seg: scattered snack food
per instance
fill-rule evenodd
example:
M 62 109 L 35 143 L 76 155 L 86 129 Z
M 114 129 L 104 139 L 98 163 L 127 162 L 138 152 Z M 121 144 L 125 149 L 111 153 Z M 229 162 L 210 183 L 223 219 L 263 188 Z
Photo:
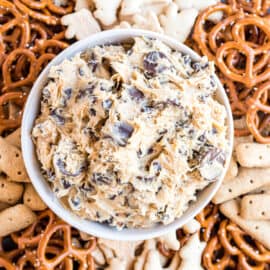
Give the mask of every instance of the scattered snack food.
M 56 266 L 62 269 L 73 269 L 74 263 L 82 269 L 94 270 L 95 268 L 93 259 L 91 255 L 96 245 L 96 240 L 93 236 L 90 240 L 86 241 L 81 240 L 79 236 L 79 232 L 68 225 L 56 217 L 49 209 L 40 213 L 36 218 L 34 223 L 29 227 L 19 233 L 14 233 L 10 236 L 5 238 L 4 237 L 0 238 L 0 266 L 4 266 L 7 269 L 30 269 L 56 269 Z M 20 219 L 17 219 L 17 224 L 22 223 L 21 218 L 24 216 L 17 213 L 17 216 L 20 215 Z M 15 208 L 19 210 L 19 205 Z M 20 211 L 25 210 L 20 207 Z M 50 253 L 51 257 L 47 258 Z M 2 232 L 2 225 L 0 229 Z
M 218 88 L 212 64 L 204 60 L 197 62 L 192 60 L 189 56 L 172 50 L 161 41 L 153 39 L 136 37 L 130 44 L 109 45 L 97 46 L 79 54 L 57 66 L 52 67 L 48 75 L 49 81 L 43 89 L 40 114 L 36 120 L 32 133 L 37 155 L 46 180 L 50 182 L 54 193 L 75 213 L 83 218 L 114 226 L 118 229 L 136 227 L 150 227 L 158 223 L 168 224 L 179 218 L 188 207 L 189 202 L 196 200 L 196 193 L 220 178 L 224 170 L 229 150 L 225 107 L 214 98 Z
M 136 27 L 174 35 L 181 27 L 176 28 L 175 20 L 166 20 L 165 11 L 173 2 L 178 6 L 177 14 L 186 9 L 195 9 L 200 12 L 197 26 L 203 24 L 203 32 L 197 32 L 197 41 L 187 40 L 188 44 L 201 53 L 200 42 L 205 43 L 216 62 L 222 67 L 219 76 L 228 92 L 235 117 L 235 153 L 224 183 L 236 180 L 243 167 L 251 169 L 269 169 L 269 155 L 267 151 L 268 145 L 255 144 L 252 134 L 258 142 L 269 143 L 269 83 L 256 84 L 252 87 L 246 87 L 252 80 L 256 81 L 261 73 L 268 74 L 269 60 L 266 53 L 269 49 L 269 1 L 223 0 L 215 6 L 216 0 L 122 0 L 117 7 L 117 12 L 106 13 L 109 6 L 99 6 L 98 14 L 94 1 L 88 0 L 69 1 L 65 0 L 39 1 L 17 0 L 12 1 L 0 0 L 1 27 L 0 34 L 0 88 L 1 92 L 0 101 L 1 114 L 0 125 L 0 134 L 8 144 L 20 149 L 20 130 L 15 128 L 20 126 L 23 107 L 27 95 L 39 73 L 52 58 L 75 40 L 66 41 L 65 36 L 79 39 L 85 37 L 90 33 L 115 27 L 120 28 Z M 200 261 L 205 270 L 226 269 L 269 269 L 269 232 L 269 220 L 260 220 L 270 211 L 266 204 L 270 190 L 270 184 L 243 194 L 240 199 L 224 202 L 220 208 L 226 218 L 220 214 L 218 205 L 208 205 L 196 218 L 201 223 L 200 239 L 207 244 Z M 61 227 L 49 240 L 46 245 L 40 244 L 40 239 L 44 243 L 49 228 L 53 231 L 59 221 L 52 212 L 46 211 L 38 214 L 37 220 L 32 226 L 0 238 L 0 268 L 10 270 L 47 268 L 51 267 L 44 255 L 44 250 L 54 257 L 53 264 L 59 263 L 59 269 L 69 269 L 79 264 L 74 247 L 63 245 L 63 240 L 73 244 L 83 250 L 79 260 L 81 269 L 95 270 L 99 269 L 128 270 L 126 262 L 105 245 L 100 248 L 93 237 L 66 226 Z M 127 250 L 135 261 L 129 260 L 130 264 L 134 264 L 133 270 L 179 270 L 181 259 L 178 251 L 170 250 L 167 245 L 157 239 L 153 239 L 143 243 L 143 247 L 127 244 L 115 249 L 125 256 L 122 250 Z M 7 225 L 13 231 L 23 224 L 18 218 L 26 208 L 32 220 L 36 219 L 29 208 L 21 205 L 22 198 L 18 199 L 19 205 L 14 208 L 9 204 L 0 201 L 0 216 L 5 209 L 11 214 L 11 219 L 19 220 L 19 224 L 3 223 L 0 217 L 0 232 Z M 176 232 L 182 249 L 190 238 L 190 235 L 198 231 L 198 223 L 193 221 Z M 19 187 L 31 186 L 27 182 L 14 182 L 9 178 L 8 186 L 0 186 L 7 194 L 0 193 L 7 200 L 11 197 L 14 203 Z M 72 16 L 67 24 L 72 29 L 73 35 L 65 33 L 66 27 L 61 25 L 62 15 L 73 14 L 83 8 L 91 11 L 91 20 L 85 21 L 89 16 L 89 12 L 84 12 L 79 25 L 77 16 Z M 246 65 L 246 59 L 252 59 L 255 50 L 256 55 L 254 65 Z M 111 25 L 101 25 L 101 21 L 114 20 L 116 16 L 116 21 Z M 60 258 L 59 254 L 66 248 L 70 251 Z M 185 35 L 191 32 L 191 24 L 185 28 Z M 240 43 L 241 51 L 235 47 L 235 41 Z M 10 186 L 17 187 L 16 192 L 11 192 Z M 194 258 L 192 254 L 187 256 L 187 262 Z M 248 74 L 243 75 L 245 69 L 249 69 Z M 168 25 L 165 32 L 162 25 Z M 176 38 L 183 41 L 183 35 Z M 118 1 L 112 1 L 116 7 Z M 114 241 L 111 246 L 118 246 Z M 261 215 L 263 208 L 266 214 Z M 100 15 L 100 21 L 95 15 Z M 87 24 L 89 29 L 83 29 Z M 209 6 L 209 10 L 203 10 Z M 218 62 L 217 56 L 221 58 Z
M 235 136 L 240 136 L 252 134 L 258 143 L 270 143 L 269 128 L 270 111 L 269 102 L 269 77 L 270 73 L 269 62 L 269 20 L 267 16 L 269 11 L 269 1 L 250 1 L 228 0 L 208 8 L 201 12 L 196 22 L 192 36 L 193 48 L 203 55 L 206 55 L 210 60 L 215 61 L 217 67 L 220 72 L 219 77 L 223 82 L 227 90 L 235 117 L 245 116 L 247 128 L 243 129 L 236 129 Z M 221 11 L 223 15 L 221 20 L 216 22 L 211 21 L 211 15 L 215 14 Z

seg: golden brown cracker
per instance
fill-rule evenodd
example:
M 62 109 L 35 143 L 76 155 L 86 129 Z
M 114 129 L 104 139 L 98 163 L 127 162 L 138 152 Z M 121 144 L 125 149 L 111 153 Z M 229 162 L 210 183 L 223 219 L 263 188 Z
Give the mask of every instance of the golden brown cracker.
M 241 215 L 244 219 L 259 220 L 270 220 L 270 194 L 256 194 L 254 195 L 250 195 L 244 196 L 241 200 Z
M 229 182 L 223 183 L 215 195 L 212 201 L 216 204 L 222 203 L 229 200 L 233 199 L 239 196 L 250 192 L 263 186 L 270 185 L 270 169 L 247 168 L 240 168 L 237 176 Z
M 229 182 L 231 180 L 237 176 L 238 172 L 238 167 L 237 163 L 234 158 L 233 156 L 230 161 L 228 169 L 224 178 L 223 183 Z
M 24 188 L 22 184 L 8 181 L 5 177 L 0 177 L 0 202 L 8 203 L 8 204 L 12 205 L 19 201 L 22 196 Z
M 18 148 L 10 144 L 4 139 L 0 136 L 0 170 L 4 172 L 12 181 L 19 182 L 29 182 L 29 180 L 24 164 L 21 152 Z
M 18 147 L 16 148 L 21 148 L 21 128 L 19 128 L 17 129 L 6 137 L 5 138 L 6 142 L 7 142 L 12 145 Z
M 46 209 L 47 207 L 47 206 L 42 200 L 37 193 L 32 185 L 33 184 L 26 184 L 25 192 L 24 193 L 23 200 L 24 204 L 28 206 L 31 210 L 36 211 L 41 211 Z
M 237 159 L 241 166 L 246 167 L 252 168 L 253 167 L 264 167 L 262 168 L 270 167 L 270 144 L 249 143 L 242 143 L 237 146 L 235 150 Z
M 8 208 L 0 212 L 0 237 L 5 236 L 11 233 L 18 231 L 27 227 L 36 221 L 36 217 L 37 218 L 35 214 L 31 209 L 26 206 L 22 204 L 18 204 L 16 205 Z
M 255 239 L 262 243 L 266 248 L 270 249 L 270 221 L 259 221 L 247 220 L 241 217 L 240 214 L 240 201 L 238 200 L 231 200 L 229 201 L 224 203 L 220 206 L 220 210 L 226 217 L 230 219 L 239 226 L 245 231 L 249 234 Z

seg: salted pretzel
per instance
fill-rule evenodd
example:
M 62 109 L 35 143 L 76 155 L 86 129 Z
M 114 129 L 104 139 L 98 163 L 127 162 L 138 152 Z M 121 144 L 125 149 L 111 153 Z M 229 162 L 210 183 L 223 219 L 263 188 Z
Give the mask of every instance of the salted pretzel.
M 249 129 L 256 140 L 262 143 L 270 143 L 270 136 L 266 134 L 265 136 L 263 132 L 265 125 L 269 124 L 270 103 L 270 83 L 266 82 L 258 87 L 258 89 L 248 101 L 249 103 L 249 108 L 246 115 L 247 123 Z M 259 112 L 263 112 L 264 113 L 264 117 L 259 126 L 255 124 L 255 119 L 259 117 Z
M 49 209 L 40 213 L 36 222 L 21 232 L 11 234 L 11 239 L 13 242 L 14 249 L 9 251 L 5 250 L 2 244 L 2 239 L 0 239 L 0 267 L 4 267 L 8 269 L 22 270 L 31 265 L 34 269 L 53 270 L 59 269 L 72 270 L 74 269 L 74 260 L 76 264 L 80 264 L 80 269 L 94 270 L 94 262 L 91 254 L 96 245 L 96 239 L 93 237 L 86 241 L 82 240 L 78 231 L 55 216 Z M 74 238 L 76 238 L 77 242 L 74 242 Z
M 61 221 L 57 221 L 53 226 L 50 226 L 46 234 L 41 238 L 37 251 L 38 256 L 40 261 L 43 268 L 44 265 L 45 269 L 54 269 L 60 262 L 69 257 L 72 257 L 83 266 L 86 262 L 88 257 L 91 253 L 95 247 L 95 242 L 94 237 L 91 241 L 89 247 L 85 248 L 78 248 L 73 245 L 72 240 L 71 230 L 70 226 Z M 46 249 L 49 245 L 52 235 L 60 231 L 63 236 L 63 250 L 55 257 L 49 260 L 46 256 L 47 251 Z
M 245 116 L 247 120 L 247 128 L 243 129 L 235 129 L 235 136 L 245 136 L 252 133 L 257 141 L 261 143 L 270 143 L 270 131 L 266 124 L 269 123 L 269 101 L 264 100 L 269 98 L 268 91 L 260 90 L 262 85 L 270 78 L 270 32 L 269 17 L 264 17 L 269 10 L 270 2 L 261 0 L 254 1 L 234 0 L 229 0 L 225 3 L 222 3 L 209 7 L 200 14 L 197 19 L 192 37 L 195 42 L 193 48 L 215 62 L 218 70 L 219 76 L 226 89 L 231 105 L 234 116 Z M 219 22 L 213 22 L 208 18 L 213 14 L 221 11 L 223 14 L 223 19 Z
M 0 134 L 2 134 L 5 130 L 10 129 L 16 128 L 20 126 L 22 116 L 24 101 L 25 103 L 26 98 L 25 94 L 22 92 L 9 92 L 0 96 Z M 6 112 L 5 108 L 4 108 L 9 102 L 13 102 L 20 107 L 20 111 L 18 112 L 16 117 L 14 119 L 14 116 L 9 114 L 9 112 Z
M 210 238 L 212 233 L 215 226 L 218 222 L 220 220 L 220 216 L 218 211 L 218 207 L 217 205 L 209 204 L 206 208 L 197 215 L 196 218 L 199 222 L 201 225 L 201 237 L 203 241 L 207 242 Z

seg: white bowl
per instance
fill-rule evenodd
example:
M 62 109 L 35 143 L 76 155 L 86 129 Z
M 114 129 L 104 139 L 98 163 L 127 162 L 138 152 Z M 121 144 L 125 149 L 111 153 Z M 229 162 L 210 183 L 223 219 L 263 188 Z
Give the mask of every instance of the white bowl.
M 95 236 L 115 240 L 143 240 L 163 235 L 182 226 L 190 220 L 204 208 L 210 201 L 219 187 L 225 175 L 225 170 L 219 180 L 211 184 L 205 189 L 199 193 L 196 202 L 193 202 L 184 214 L 169 225 L 157 225 L 152 228 L 142 229 L 124 229 L 119 231 L 109 226 L 80 218 L 64 207 L 60 201 L 56 198 L 49 185 L 42 175 L 40 169 L 40 164 L 36 156 L 35 147 L 31 138 L 31 134 L 34 122 L 40 110 L 40 101 L 42 89 L 46 82 L 49 70 L 53 66 L 60 64 L 64 59 L 72 57 L 77 53 L 94 46 L 111 43 L 117 43 L 136 36 L 145 36 L 158 39 L 162 41 L 170 47 L 174 49 L 190 55 L 193 60 L 199 60 L 200 58 L 197 54 L 186 46 L 169 37 L 152 32 L 141 30 L 130 29 L 126 30 L 111 30 L 98 33 L 76 43 L 66 49 L 52 60 L 49 65 L 45 68 L 36 81 L 30 93 L 25 106 L 22 124 L 22 151 L 25 164 L 28 174 L 35 188 L 40 196 L 50 209 L 54 212 L 61 218 L 74 227 L 82 231 Z M 226 107 L 227 113 L 228 137 L 230 145 L 230 151 L 226 166 L 226 170 L 232 150 L 233 138 L 233 122 L 229 102 L 226 94 L 222 86 L 217 77 L 216 78 L 218 85 L 217 99 Z

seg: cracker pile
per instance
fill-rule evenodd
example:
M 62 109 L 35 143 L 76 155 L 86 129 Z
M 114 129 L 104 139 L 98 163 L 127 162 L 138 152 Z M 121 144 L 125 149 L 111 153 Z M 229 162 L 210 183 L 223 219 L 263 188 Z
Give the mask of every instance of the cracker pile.
M 25 228 L 37 220 L 34 211 L 42 211 L 47 207 L 38 195 L 30 182 L 25 169 L 20 147 L 20 129 L 17 129 L 5 138 L 0 137 L 0 172 L 1 170 L 0 182 L 0 237 L 5 236 L 11 233 Z
M 269 210 L 270 182 L 270 145 L 255 144 L 251 136 L 235 138 L 235 150 L 229 171 L 221 188 L 213 200 L 217 205 L 210 204 L 196 217 L 200 224 L 194 220 L 182 229 L 157 239 L 153 239 L 143 242 L 120 242 L 94 238 L 77 231 L 58 219 L 48 210 L 38 212 L 46 207 L 35 192 L 25 171 L 20 150 L 20 129 L 10 132 L 20 126 L 21 115 L 26 96 L 41 69 L 58 53 L 76 39 L 81 39 L 93 33 L 112 28 L 126 28 L 135 27 L 167 34 L 181 41 L 185 41 L 191 30 L 197 15 L 208 6 L 216 4 L 218 0 L 81 0 L 71 1 L 65 0 L 43 1 L 13 0 L 15 1 L 0 0 L 1 25 L 0 34 L 0 88 L 1 92 L 0 101 L 1 108 L 0 131 L 0 169 L 2 173 L 0 179 L 0 267 L 7 269 L 40 269 L 42 264 L 48 269 L 54 269 L 55 263 L 60 262 L 56 269 L 72 269 L 77 248 L 83 248 L 83 262 L 88 261 L 81 269 L 134 270 L 156 270 L 217 269 L 269 269 L 270 261 L 270 253 L 266 248 L 270 248 L 270 214 Z M 256 1 L 229 0 L 224 2 L 231 4 L 234 10 L 240 10 L 260 16 L 267 16 L 269 0 Z M 244 91 L 239 85 L 224 78 L 224 82 L 231 93 L 242 92 L 240 99 L 245 98 L 248 91 Z M 235 121 L 238 134 L 242 136 L 249 133 L 245 117 Z M 221 12 L 210 12 L 206 25 L 213 27 L 223 18 Z M 54 257 L 54 265 L 50 265 L 41 251 L 37 257 L 37 250 L 45 250 Z M 269 116 L 261 125 L 260 129 L 267 135 L 269 123 Z M 239 110 L 238 96 L 232 96 L 232 105 L 235 111 Z M 255 27 L 251 27 L 252 41 L 256 43 L 258 32 Z M 269 95 L 264 94 L 262 99 L 250 100 L 261 104 Z M 63 245 L 63 240 L 73 244 L 76 248 Z M 65 251 L 61 260 L 59 255 L 64 247 Z M 221 37 L 230 38 L 230 35 L 221 33 Z M 245 108 L 240 107 L 245 115 Z M 59 231 L 54 235 L 54 229 Z
M 270 165 L 270 144 L 259 144 L 252 141 L 250 137 L 241 137 L 241 139 L 236 139 L 235 144 L 234 153 L 227 174 L 221 187 L 213 199 L 213 202 L 220 205 L 221 212 L 247 232 L 254 238 L 263 243 L 266 247 L 270 249 Z
M 84 38 L 94 33 L 109 29 L 130 28 L 138 28 L 166 34 L 176 39 L 181 42 L 184 42 L 190 33 L 199 12 L 209 6 L 216 4 L 220 0 L 135 0 L 112 0 L 108 1 L 100 0 L 76 0 L 75 12 L 62 17 L 61 21 L 63 25 L 67 26 L 67 31 L 64 33 L 67 39 L 75 38 L 79 40 Z M 220 14 L 212 17 L 213 20 L 220 19 Z

